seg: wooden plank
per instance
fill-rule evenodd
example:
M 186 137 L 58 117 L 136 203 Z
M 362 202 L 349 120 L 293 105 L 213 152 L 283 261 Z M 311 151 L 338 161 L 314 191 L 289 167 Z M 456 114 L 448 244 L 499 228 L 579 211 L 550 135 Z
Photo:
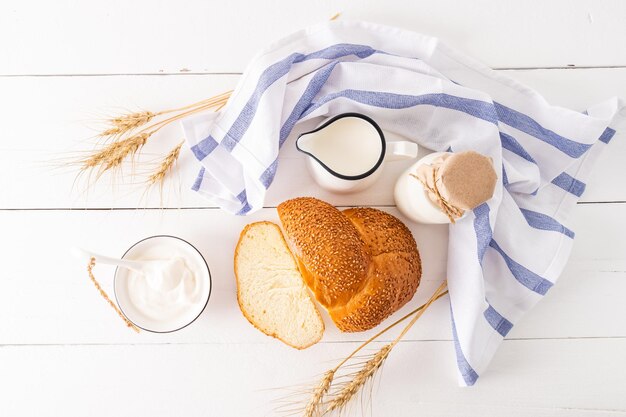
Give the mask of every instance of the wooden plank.
M 0 371 L 12 377 L 0 379 L 3 400 L 0 404 L 1 415 L 37 416 L 48 415 L 81 416 L 141 415 L 160 416 L 255 416 L 276 415 L 277 399 L 287 395 L 275 387 L 290 387 L 313 382 L 318 375 L 355 347 L 355 343 L 320 344 L 311 350 L 299 351 L 279 346 L 251 346 L 247 344 L 132 346 L 7 346 L 0 348 Z M 599 339 L 595 340 L 558 340 L 506 341 L 495 357 L 491 368 L 472 389 L 456 387 L 453 345 L 449 342 L 405 342 L 395 348 L 373 386 L 372 408 L 365 407 L 364 414 L 405 417 L 418 415 L 437 416 L 457 415 L 486 417 L 513 416 L 575 416 L 579 417 L 626 415 L 626 397 L 622 394 L 626 381 L 626 339 Z M 363 415 L 358 402 L 347 415 Z
M 624 1 L 558 0 L 543 3 L 482 1 L 479 8 L 473 2 L 410 0 L 392 2 L 329 0 L 304 3 L 287 1 L 222 3 L 191 0 L 185 2 L 136 0 L 82 3 L 70 0 L 0 3 L 0 86 L 0 229 L 3 267 L 0 284 L 0 416 L 84 415 L 221 416 L 274 415 L 272 400 L 281 394 L 268 388 L 309 382 L 371 334 L 341 335 L 327 319 L 327 330 L 322 343 L 304 351 L 295 351 L 253 329 L 241 315 L 236 304 L 231 259 L 238 233 L 245 223 L 259 219 L 277 220 L 274 209 L 266 209 L 248 218 L 237 218 L 213 209 L 141 210 L 136 207 L 207 207 L 208 203 L 188 189 L 198 167 L 188 152 L 181 158 L 180 175 L 166 184 L 162 202 L 157 192 L 144 196 L 132 185 L 96 187 L 84 195 L 80 183 L 73 188 L 74 172 L 56 168 L 68 154 L 90 149 L 91 122 L 102 113 L 115 113 L 121 108 L 158 110 L 192 102 L 233 87 L 240 76 L 207 74 L 217 72 L 240 73 L 257 49 L 293 31 L 343 11 L 343 18 L 373 20 L 431 34 L 494 67 L 626 66 Z M 574 254 L 560 281 L 534 310 L 513 329 L 476 387 L 458 389 L 446 299 L 436 303 L 392 354 L 373 390 L 376 394 L 372 410 L 354 407 L 350 415 L 563 417 L 626 416 L 626 330 L 625 315 L 626 265 L 624 204 L 586 204 L 578 207 L 569 226 L 577 232 Z M 211 265 L 215 289 L 207 310 L 196 323 L 181 332 L 165 335 L 131 333 L 97 294 L 81 265 L 69 256 L 67 247 L 77 245 L 117 255 L 136 240 L 157 233 L 178 234 L 197 245 Z M 550 102 L 579 110 L 613 95 L 626 96 L 626 68 L 587 69 L 506 71 L 536 89 Z M 269 207 L 295 195 L 314 194 L 337 204 L 392 205 L 390 189 L 403 164 L 389 164 L 383 181 L 364 193 L 340 197 L 320 192 L 304 170 L 302 158 L 289 146 L 281 156 L 281 168 L 267 200 Z M 624 189 L 626 138 L 619 137 L 599 162 L 584 198 L 585 202 L 626 201 Z M 424 279 L 416 298 L 396 317 L 423 302 L 445 274 L 446 228 L 410 225 L 424 258 Z M 174 125 L 148 145 L 145 157 L 156 158 L 178 143 L 180 133 Z M 97 266 L 97 277 L 111 290 L 112 268 Z M 66 208 L 131 208 L 132 210 L 71 211 Z M 92 76 L 96 74 L 148 74 L 153 76 Z M 90 74 L 84 77 L 55 75 Z
M 383 3 L 371 0 L 356 3 L 343 0 L 328 0 L 313 2 L 274 1 L 270 3 L 233 0 L 227 5 L 199 0 L 187 1 L 182 8 L 179 2 L 145 0 L 129 2 L 121 0 L 92 3 L 59 0 L 54 2 L 3 2 L 0 8 L 0 49 L 7 58 L 0 61 L 0 74 L 104 74 L 203 72 L 240 72 L 259 49 L 297 30 L 328 19 L 337 12 L 343 12 L 342 19 L 374 21 L 440 37 L 445 42 L 494 67 L 525 67 L 607 66 L 626 65 L 626 52 L 621 45 L 626 33 L 623 17 L 626 12 L 626 4 L 619 0 L 560 0 L 539 3 L 482 1 L 479 8 L 470 2 L 410 0 Z
M 236 217 L 215 209 L 188 210 L 0 211 L 0 228 L 6 242 L 3 246 L 3 270 L 0 282 L 0 317 L 12 317 L 1 324 L 0 344 L 124 343 L 129 344 L 191 343 L 247 343 L 277 345 L 281 343 L 263 335 L 248 324 L 239 311 L 236 300 L 232 261 L 233 252 L 240 231 L 246 223 L 261 220 L 278 220 L 274 209 L 265 209 L 249 217 Z M 184 238 L 196 246 L 206 258 L 212 273 L 214 290 L 207 309 L 198 321 L 182 331 L 170 335 L 144 334 L 137 335 L 127 329 L 111 309 L 99 296 L 87 277 L 85 265 L 69 256 L 69 247 L 78 246 L 99 252 L 119 256 L 136 241 L 154 234 L 171 234 Z M 623 237 L 626 233 L 626 221 L 623 204 L 580 205 L 570 225 L 578 234 L 571 261 L 558 284 L 547 296 L 508 336 L 515 338 L 626 337 L 626 322 L 617 318 L 626 316 L 626 306 L 621 299 L 626 289 L 626 254 Z M 426 226 L 409 223 L 394 209 L 386 208 L 406 222 L 414 234 L 423 259 L 423 282 L 415 298 L 393 317 L 399 317 L 425 301 L 445 275 L 447 239 L 445 226 Z M 408 337 L 413 340 L 451 340 L 448 303 L 443 300 L 434 305 Z M 340 334 L 326 317 L 327 326 L 324 341 L 363 341 L 373 333 Z M 112 296 L 113 267 L 96 266 L 95 274 Z
M 92 148 L 98 120 L 108 114 L 115 114 L 126 109 L 146 109 L 156 111 L 188 104 L 232 88 L 238 80 L 237 75 L 200 75 L 192 76 L 50 77 L 0 78 L 0 111 L 6 122 L 0 125 L 0 187 L 0 208 L 161 207 L 198 207 L 211 205 L 190 189 L 200 166 L 188 151 L 183 153 L 179 164 L 180 172 L 165 184 L 163 197 L 156 190 L 144 196 L 141 186 L 135 184 L 118 185 L 112 193 L 110 178 L 105 177 L 100 185 L 85 192 L 86 182 L 74 183 L 77 168 L 64 165 L 70 156 L 79 156 Z M 579 110 L 614 95 L 626 97 L 626 69 L 595 69 L 591 70 L 557 70 L 505 71 L 546 95 L 550 102 Z M 392 190 L 395 178 L 411 161 L 389 162 L 382 178 L 374 187 L 357 194 L 340 196 L 322 191 L 313 183 L 303 163 L 302 155 L 295 150 L 292 138 L 283 149 L 277 176 L 268 196 L 267 205 L 272 206 L 292 196 L 306 194 L 319 196 L 336 204 L 385 205 L 393 204 Z M 614 137 L 610 152 L 606 152 L 598 164 L 583 201 L 607 201 L 626 200 L 626 190 L 621 185 L 621 179 L 626 177 L 626 165 L 621 162 L 626 150 L 626 139 Z M 161 131 L 146 146 L 144 160 L 155 162 L 181 139 L 181 132 L 176 124 Z
M 102 127 L 101 120 L 123 112 L 143 110 L 160 111 L 190 104 L 233 88 L 240 76 L 151 76 L 123 77 L 54 77 L 0 78 L 4 93 L 0 101 L 0 110 L 10 122 L 0 125 L 1 166 L 0 171 L 0 207 L 64 208 L 73 207 L 124 207 L 161 206 L 159 191 L 142 197 L 142 185 L 120 183 L 112 194 L 111 178 L 103 178 L 103 186 L 87 189 L 87 180 L 74 184 L 77 166 L 68 166 L 68 162 L 81 157 L 94 147 L 95 137 Z M 183 152 L 180 161 L 180 177 L 173 174 L 172 179 L 164 188 L 163 204 L 169 207 L 202 206 L 207 202 L 189 188 L 199 168 L 191 152 Z M 144 148 L 143 160 L 151 163 L 150 168 L 155 168 L 160 158 L 182 140 L 182 132 L 178 124 L 172 124 L 159 132 Z

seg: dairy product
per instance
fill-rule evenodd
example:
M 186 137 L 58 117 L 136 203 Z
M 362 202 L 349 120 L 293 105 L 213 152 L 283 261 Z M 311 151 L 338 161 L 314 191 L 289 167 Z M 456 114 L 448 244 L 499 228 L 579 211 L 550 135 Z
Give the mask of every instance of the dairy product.
M 348 176 L 359 176 L 374 168 L 381 157 L 382 151 L 382 141 L 380 135 L 374 126 L 368 121 L 358 117 L 344 117 L 334 121 L 325 127 L 313 132 L 304 135 L 297 141 L 300 149 L 312 155 L 331 170 L 341 175 Z
M 183 256 L 178 255 L 168 260 L 150 262 L 155 264 L 145 268 L 140 272 L 129 270 L 128 277 L 128 291 L 130 299 L 139 312 L 152 319 L 159 320 L 167 320 L 185 313 L 186 310 L 200 302 L 202 283 L 197 279 L 196 274 L 187 263 Z
M 424 157 L 406 170 L 397 180 L 394 191 L 394 199 L 399 210 L 406 216 L 412 220 L 417 222 L 429 224 L 443 224 L 450 223 L 450 219 L 446 216 L 439 206 L 431 200 L 427 191 L 420 182 L 411 175 L 417 171 L 418 167 L 424 164 L 429 164 L 434 160 L 444 154 L 435 152 Z
M 454 223 L 468 211 L 472 210 L 479 205 L 492 198 L 498 178 L 494 169 L 492 158 L 473 151 L 469 150 L 456 153 L 444 152 L 436 152 L 426 156 L 417 162 L 400 176 L 395 187 L 394 196 L 398 209 L 406 216 L 417 222 L 426 223 Z
M 145 261 L 142 267 L 137 270 L 118 267 L 115 277 L 115 294 L 119 307 L 127 318 L 142 329 L 157 332 L 168 332 L 180 329 L 193 321 L 202 313 L 209 299 L 211 288 L 211 279 L 207 264 L 201 254 L 191 245 L 185 241 L 171 236 L 156 236 L 137 242 L 123 257 L 128 260 Z

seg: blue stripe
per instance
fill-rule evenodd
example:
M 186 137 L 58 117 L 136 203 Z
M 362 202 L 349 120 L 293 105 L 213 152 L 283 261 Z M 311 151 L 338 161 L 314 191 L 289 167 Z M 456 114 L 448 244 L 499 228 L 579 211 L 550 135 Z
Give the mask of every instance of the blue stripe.
M 492 240 L 489 246 L 496 250 L 503 258 L 512 274 L 518 282 L 527 288 L 541 295 L 545 295 L 550 288 L 552 287 L 553 283 L 531 271 L 508 256 L 498 245 L 495 240 Z
M 276 159 L 270 165 L 262 174 L 259 179 L 265 188 L 266 189 L 268 189 L 272 182 L 276 173 L 277 168 L 278 164 L 278 159 Z
M 311 80 L 297 103 L 294 107 L 290 115 L 281 128 L 280 133 L 279 145 L 281 148 L 297 122 L 301 117 L 303 113 L 308 107 L 324 85 L 328 79 L 334 68 L 339 63 L 336 61 L 319 70 Z
M 532 136 L 554 147 L 572 158 L 579 158 L 589 149 L 591 145 L 580 143 L 564 137 L 542 126 L 532 118 L 524 114 L 498 103 L 494 103 L 498 116 L 500 121 L 508 125 Z
M 553 184 L 578 197 L 581 197 L 585 190 L 586 184 L 579 180 L 564 172 L 552 180 L 552 184 Z
M 257 108 L 261 98 L 265 91 L 275 82 L 287 74 L 293 63 L 302 61 L 305 56 L 299 53 L 293 53 L 284 59 L 266 68 L 259 78 L 256 88 L 244 106 L 226 134 L 222 141 L 223 146 L 228 150 L 231 151 L 244 135 L 256 113 Z
M 362 59 L 381 52 L 365 45 L 345 44 L 337 44 L 324 49 L 307 54 L 294 53 L 267 68 L 260 77 L 254 92 L 231 127 L 224 139 L 224 146 L 231 151 L 240 140 L 248 127 L 255 113 L 262 94 L 277 80 L 288 73 L 293 64 L 312 59 L 327 59 L 331 60 L 353 55 Z M 573 157 L 580 157 L 590 146 L 563 137 L 548 129 L 544 128 L 532 118 L 498 103 L 494 103 L 496 111 L 501 121 L 540 139 Z M 465 111 L 457 106 L 450 106 L 443 102 L 439 106 Z M 466 111 L 465 112 L 486 120 L 485 116 L 476 115 Z M 490 122 L 493 117 L 489 117 Z
M 331 60 L 353 55 L 363 59 L 377 52 L 369 46 L 362 45 L 344 44 L 338 44 L 306 55 L 299 53 L 294 53 L 282 60 L 266 68 L 259 78 L 257 85 L 253 93 L 228 131 L 222 142 L 225 148 L 231 151 L 241 139 L 249 127 L 254 116 L 261 98 L 267 89 L 275 82 L 287 74 L 290 70 L 293 64 L 313 59 L 327 59 Z
M 508 150 L 523 158 L 523 159 L 534 164 L 538 164 L 532 157 L 522 146 L 516 139 L 506 133 L 500 132 L 501 143 L 503 148 Z
M 310 107 L 304 112 L 303 117 L 309 114 L 325 104 L 337 98 L 346 98 L 353 101 L 376 107 L 390 109 L 404 109 L 414 107 L 420 105 L 427 105 L 450 109 L 459 111 L 497 125 L 497 117 L 492 103 L 466 98 L 449 95 L 444 93 L 428 94 L 416 96 L 412 95 L 407 95 L 385 92 L 376 92 L 363 90 L 347 89 L 341 91 L 329 94 L 321 98 L 318 102 L 312 103 Z
M 505 187 L 509 185 L 509 182 L 508 177 L 505 169 L 503 164 L 502 169 L 502 180 L 503 184 Z
M 536 164 L 533 158 L 528 154 L 526 152 L 516 140 L 510 136 L 505 134 L 501 132 L 501 141 L 503 148 L 508 149 L 528 161 Z M 504 165 L 502 167 L 502 179 L 504 187 L 508 187 L 509 181 Z M 539 188 L 538 188 L 529 194 L 535 196 L 537 195 Z M 520 148 L 516 149 L 518 145 Z M 507 148 L 508 145 L 511 148 Z M 525 153 L 528 156 L 524 156 Z
M 492 238 L 492 232 L 489 220 L 489 215 L 490 209 L 487 203 L 482 203 L 473 210 L 475 217 L 474 222 L 474 226 L 477 242 L 477 251 L 479 263 L 482 265 L 482 261 L 487 248 Z
M 204 177 L 205 169 L 206 168 L 202 167 L 199 172 L 192 186 L 192 190 L 197 191 L 199 190 L 202 183 Z
M 202 140 L 197 144 L 191 147 L 192 151 L 198 160 L 202 160 L 208 155 L 218 146 L 218 142 L 211 136 L 209 136 Z
M 313 111 L 334 98 L 343 97 L 367 104 L 384 108 L 399 109 L 422 105 L 430 105 L 457 110 L 497 125 L 498 118 L 505 123 L 552 145 L 571 156 L 582 155 L 590 146 L 567 139 L 545 128 L 528 116 L 497 103 L 492 104 L 478 100 L 457 97 L 446 94 L 431 94 L 419 96 L 412 96 L 387 93 L 379 93 L 355 90 L 346 90 L 325 97 L 321 102 L 310 105 L 299 118 Z M 267 68 L 261 75 L 251 96 L 222 141 L 224 148 L 231 151 L 242 138 L 252 122 L 262 95 L 276 81 L 287 74 L 294 64 L 313 59 L 337 59 L 352 55 L 362 59 L 377 53 L 384 53 L 365 45 L 345 44 L 339 44 L 308 54 L 294 53 Z M 293 119 L 284 124 L 281 130 L 280 146 L 282 144 L 297 121 L 296 116 L 309 99 L 317 94 L 327 79 L 317 85 L 317 80 L 305 93 L 292 113 Z M 197 159 L 202 160 L 219 145 L 213 137 L 209 136 L 193 147 L 192 150 Z M 616 132 L 612 129 L 608 128 L 599 139 L 607 144 Z M 270 173 L 274 169 L 271 165 L 261 177 L 264 184 L 270 184 L 272 179 Z M 578 182 L 572 184 L 568 191 L 576 193 L 585 184 Z M 329 76 L 334 64 L 327 73 L 323 72 L 319 77 Z M 193 185 L 199 188 L 201 181 L 200 176 Z M 562 181 L 555 179 L 555 184 L 561 186 Z M 514 149 L 514 145 L 509 144 L 509 148 Z
M 615 134 L 616 132 L 615 130 L 609 127 L 608 126 L 600 137 L 599 140 L 606 144 L 608 144 L 611 140 Z
M 521 208 L 520 210 L 524 216 L 529 225 L 534 228 L 542 230 L 553 231 L 561 233 L 573 239 L 575 235 L 573 231 L 563 225 L 555 219 L 545 214 Z
M 241 216 L 246 214 L 253 208 L 246 202 L 242 209 L 238 212 L 237 211 L 236 215 L 241 215 Z
M 255 114 L 260 100 L 264 92 L 275 82 L 288 73 L 294 64 L 313 59 L 326 59 L 331 60 L 353 55 L 362 59 L 377 53 L 384 53 L 365 45 L 347 44 L 337 44 L 309 54 L 294 53 L 282 60 L 266 68 L 259 78 L 255 90 L 222 141 L 225 148 L 231 151 L 241 139 L 247 130 Z M 563 137 L 541 126 L 530 117 L 509 108 L 498 103 L 494 103 L 496 112 L 490 104 L 488 110 L 483 109 L 467 108 L 468 103 L 479 102 L 484 107 L 487 103 L 476 100 L 461 98 L 440 93 L 440 101 L 436 103 L 416 103 L 412 105 L 429 104 L 461 111 L 471 115 L 491 122 L 496 123 L 499 115 L 503 122 L 534 136 L 554 146 L 572 156 L 576 155 L 580 156 L 588 149 L 589 145 L 582 144 Z M 206 150 L 198 154 L 198 159 L 202 159 L 212 151 L 216 144 L 212 143 Z M 380 107 L 395 108 L 404 108 L 413 106 L 386 106 Z M 305 115 L 314 110 L 310 108 Z
M 504 338 L 512 328 L 513 324 L 499 313 L 489 304 L 488 307 L 484 312 L 484 316 L 487 321 L 492 327 L 495 330 Z
M 361 59 L 367 58 L 377 52 L 379 52 L 367 45 L 353 44 L 347 44 L 336 44 L 315 52 L 302 56 L 302 59 L 295 62 L 299 62 L 314 59 L 325 59 L 332 60 L 348 56 L 353 55 Z
M 244 215 L 249 212 L 252 208 L 249 204 L 247 200 L 247 193 L 245 189 L 243 191 L 239 193 L 236 197 L 239 202 L 243 204 L 242 208 L 235 214 L 237 215 Z
M 243 203 L 247 202 L 247 194 L 245 189 L 236 196 L 237 200 Z
M 457 362 L 459 370 L 467 386 L 473 386 L 479 377 L 479 376 L 475 370 L 471 366 L 467 360 L 461 348 L 456 328 L 453 311 L 452 310 L 452 306 L 450 303 L 450 308 L 451 320 L 454 343 Z

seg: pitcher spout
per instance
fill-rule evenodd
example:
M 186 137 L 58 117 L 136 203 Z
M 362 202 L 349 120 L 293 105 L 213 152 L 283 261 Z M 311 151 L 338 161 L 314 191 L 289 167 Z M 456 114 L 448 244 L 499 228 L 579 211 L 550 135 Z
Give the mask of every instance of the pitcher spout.
M 296 149 L 301 152 L 310 156 L 314 156 L 313 153 L 313 140 L 316 132 L 308 132 L 300 135 L 296 140 Z

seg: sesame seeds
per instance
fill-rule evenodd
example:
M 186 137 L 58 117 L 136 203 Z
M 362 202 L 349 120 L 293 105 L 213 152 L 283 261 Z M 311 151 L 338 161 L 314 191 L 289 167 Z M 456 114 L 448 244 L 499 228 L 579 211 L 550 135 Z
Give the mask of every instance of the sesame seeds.
M 305 197 L 286 201 L 278 206 L 278 211 L 287 239 L 296 250 L 306 283 L 314 293 L 319 302 L 326 307 L 339 329 L 343 331 L 361 331 L 371 329 L 405 304 L 412 298 L 419 284 L 421 275 L 421 262 L 415 241 L 410 231 L 400 220 L 385 212 L 371 208 L 349 209 L 341 212 L 329 204 L 315 198 Z

